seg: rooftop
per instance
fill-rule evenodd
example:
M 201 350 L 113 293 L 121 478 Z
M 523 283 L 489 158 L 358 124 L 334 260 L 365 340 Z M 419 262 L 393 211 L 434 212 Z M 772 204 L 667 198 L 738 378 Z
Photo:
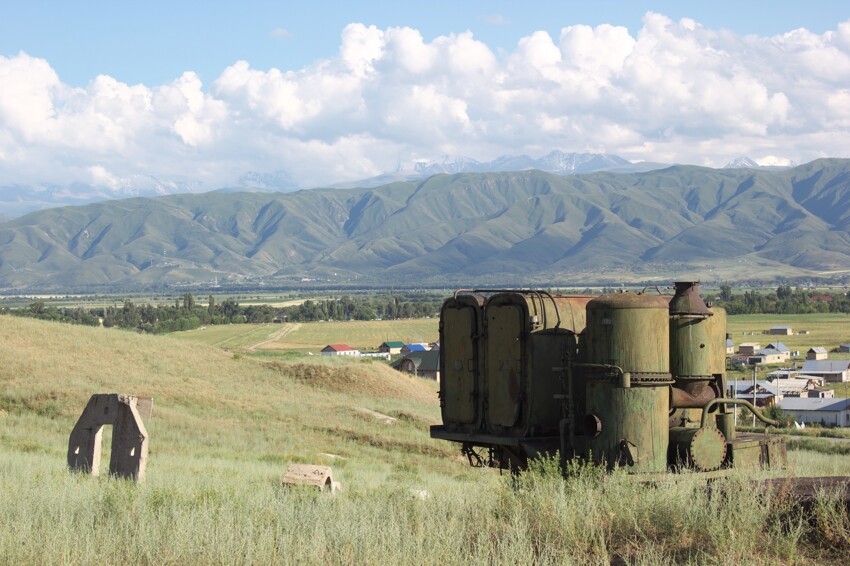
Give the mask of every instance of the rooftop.
M 778 402 L 780 409 L 786 410 L 803 411 L 807 410 L 814 411 L 840 411 L 850 409 L 850 399 L 844 398 L 808 398 L 786 397 Z
M 804 362 L 802 370 L 805 372 L 826 373 L 837 373 L 845 371 L 850 367 L 850 360 L 808 360 Z

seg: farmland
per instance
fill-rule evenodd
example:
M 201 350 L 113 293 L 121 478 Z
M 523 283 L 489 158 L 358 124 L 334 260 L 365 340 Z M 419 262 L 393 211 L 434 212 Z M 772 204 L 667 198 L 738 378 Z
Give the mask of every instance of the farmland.
M 728 330 L 736 344 L 743 342 L 758 342 L 765 346 L 771 342 L 781 342 L 793 350 L 799 350 L 804 354 L 810 347 L 823 346 L 830 350 L 837 347 L 839 343 L 850 342 L 850 315 L 844 314 L 762 315 L 745 315 L 729 316 L 727 323 Z M 762 330 L 766 330 L 774 326 L 790 326 L 794 331 L 795 335 L 787 336 L 762 334 Z M 808 330 L 809 334 L 795 334 L 801 330 Z
M 435 342 L 438 337 L 438 318 L 374 321 L 341 321 L 252 325 L 250 324 L 213 326 L 173 334 L 177 339 L 232 349 L 246 348 L 260 344 L 258 348 L 264 350 L 318 351 L 327 344 L 344 343 L 354 348 L 363 350 L 376 349 L 382 342 L 396 340 L 406 342 Z

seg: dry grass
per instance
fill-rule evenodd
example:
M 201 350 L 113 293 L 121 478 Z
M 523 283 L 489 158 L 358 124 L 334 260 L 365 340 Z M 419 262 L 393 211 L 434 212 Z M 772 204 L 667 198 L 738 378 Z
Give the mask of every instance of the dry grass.
M 313 358 L 271 363 L 204 345 L 112 330 L 77 327 L 0 316 L 0 456 L 0 563 L 267 564 L 502 564 L 837 563 L 850 551 L 850 531 L 835 503 L 826 496 L 812 519 L 793 513 L 749 481 L 764 474 L 732 473 L 711 496 L 699 474 L 682 474 L 648 486 L 623 473 L 604 476 L 595 468 L 577 469 L 565 480 L 551 461 L 517 479 L 467 467 L 452 444 L 430 440 L 426 427 L 439 416 L 434 384 L 390 373 L 379 364 Z M 70 475 L 64 467 L 68 434 L 90 393 L 114 391 L 155 396 L 150 458 L 145 484 Z M 278 487 L 284 468 L 290 462 L 329 464 L 345 490 L 332 498 Z M 794 451 L 790 459 L 797 474 L 848 473 L 847 459 Z M 376 420 L 361 408 L 394 416 L 393 425 Z
M 265 350 L 282 350 L 317 351 L 328 344 L 343 343 L 360 350 L 376 350 L 384 341 L 402 341 L 406 343 L 421 342 L 435 342 L 438 338 L 438 318 L 397 320 L 313 322 L 283 325 L 278 324 L 246 325 L 227 325 L 207 327 L 195 330 L 175 333 L 174 336 L 179 339 L 234 349 L 246 348 L 264 341 L 261 348 Z M 282 330 L 289 330 L 278 338 L 268 342 L 264 342 Z
M 299 382 L 313 387 L 336 392 L 362 395 L 372 398 L 390 398 L 414 400 L 425 405 L 438 406 L 437 382 L 414 378 L 392 369 L 383 362 L 361 361 L 357 363 L 336 358 L 323 357 L 311 362 L 283 362 L 279 361 L 267 362 L 266 365 Z

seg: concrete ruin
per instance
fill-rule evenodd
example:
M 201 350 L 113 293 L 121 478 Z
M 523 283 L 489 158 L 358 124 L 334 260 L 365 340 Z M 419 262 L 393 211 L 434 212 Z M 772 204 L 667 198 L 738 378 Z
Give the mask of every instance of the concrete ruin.
M 327 466 L 303 464 L 290 464 L 287 469 L 282 480 L 283 485 L 288 486 L 299 485 L 314 486 L 320 491 L 336 492 L 341 489 L 340 485 L 333 480 L 331 468 Z
M 68 466 L 70 470 L 93 475 L 99 475 L 101 452 L 101 442 L 103 426 L 109 425 L 113 426 L 109 475 L 133 480 L 138 482 L 144 479 L 148 450 L 149 436 L 142 421 L 142 414 L 149 418 L 152 410 L 153 399 L 112 393 L 114 394 L 93 394 L 70 435 L 68 451 Z

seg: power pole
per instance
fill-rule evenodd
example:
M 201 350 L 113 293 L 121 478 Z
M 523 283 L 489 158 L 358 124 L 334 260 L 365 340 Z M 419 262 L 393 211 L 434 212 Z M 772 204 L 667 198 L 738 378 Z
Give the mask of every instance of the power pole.
M 756 408 L 756 386 L 757 368 L 757 364 L 753 364 L 753 407 Z M 752 422 L 752 426 L 755 427 L 756 420 L 755 413 L 753 413 Z

